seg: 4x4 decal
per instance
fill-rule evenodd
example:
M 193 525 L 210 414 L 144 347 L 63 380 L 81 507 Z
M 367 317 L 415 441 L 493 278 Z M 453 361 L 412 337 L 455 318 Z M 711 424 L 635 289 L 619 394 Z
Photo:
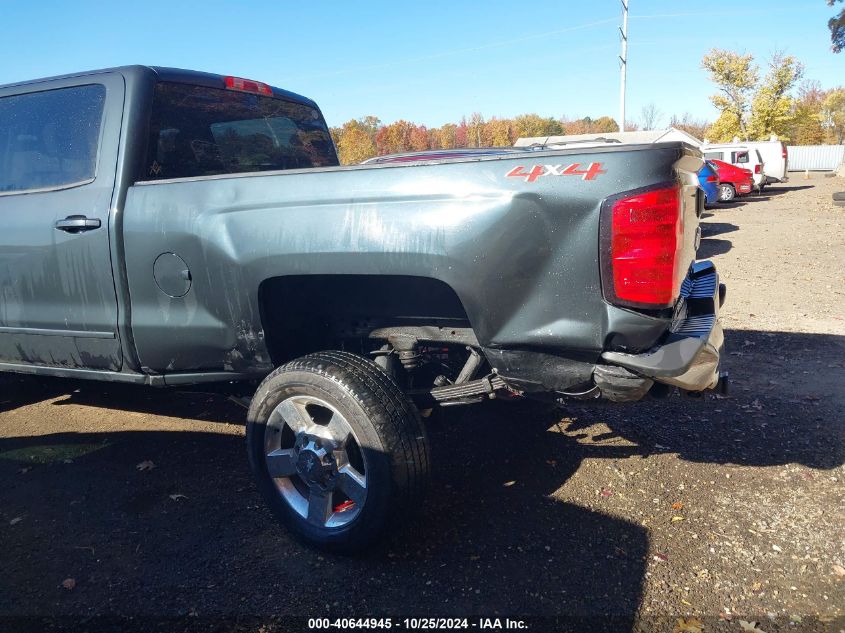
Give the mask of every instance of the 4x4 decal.
M 590 163 L 586 170 L 579 169 L 581 163 L 575 163 L 564 167 L 563 165 L 537 165 L 531 166 L 527 172 L 526 167 L 521 165 L 514 168 L 506 174 L 506 177 L 524 178 L 527 183 L 535 182 L 538 178 L 546 176 L 565 176 L 569 175 L 582 176 L 582 180 L 593 180 L 600 174 L 607 173 L 602 168 L 602 163 Z

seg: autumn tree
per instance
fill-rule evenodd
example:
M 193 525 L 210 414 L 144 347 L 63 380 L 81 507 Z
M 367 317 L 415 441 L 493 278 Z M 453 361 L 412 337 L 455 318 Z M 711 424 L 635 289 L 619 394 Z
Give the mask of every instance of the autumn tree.
M 794 104 L 789 138 L 796 145 L 808 145 L 823 144 L 825 135 L 825 131 L 822 126 L 822 104 L 826 95 L 817 81 L 804 81 L 799 88 L 798 96 Z
M 368 115 L 357 120 L 359 127 L 369 135 L 371 139 L 375 140 L 375 136 L 382 125 L 381 121 L 377 116 Z
M 464 148 L 468 147 L 468 126 L 465 117 L 463 117 L 455 129 L 455 148 Z
M 767 72 L 762 79 L 751 55 L 741 55 L 735 52 L 713 49 L 702 59 L 702 65 L 721 92 L 711 97 L 711 101 L 720 111 L 720 116 L 707 132 L 708 139 L 716 142 L 729 141 L 736 137 L 745 140 L 765 140 L 774 135 L 787 140 L 791 127 L 796 102 L 790 93 L 804 72 L 804 66 L 793 57 L 777 52 L 769 59 Z
M 409 140 L 410 150 L 415 151 L 422 151 L 430 149 L 428 132 L 426 127 L 421 125 L 422 126 L 412 126 L 409 135 Z
M 356 164 L 374 156 L 376 152 L 375 146 L 369 136 L 362 129 L 356 128 L 352 128 L 344 132 L 337 144 L 338 157 L 341 163 L 346 165 L 351 164 Z
M 822 124 L 827 134 L 827 140 L 833 144 L 841 144 L 845 143 L 845 89 L 839 88 L 829 92 L 826 96 L 822 104 L 821 111 L 821 116 Z
M 428 138 L 428 145 L 430 149 L 441 149 L 439 129 L 435 128 L 430 128 L 427 130 Z
M 411 144 L 411 131 L 416 126 L 404 120 L 400 120 L 393 123 L 381 127 L 375 137 L 375 142 L 378 154 L 382 155 L 398 153 L 409 151 Z
M 512 126 L 510 121 L 506 119 L 498 119 L 494 117 L 487 123 L 485 131 L 485 139 L 489 138 L 489 146 L 502 147 L 512 145 L 515 140 L 513 136 Z
M 707 135 L 713 140 L 720 141 L 729 140 L 735 136 L 747 138 L 746 119 L 754 90 L 758 83 L 759 69 L 753 62 L 753 58 L 751 54 L 741 55 L 731 51 L 712 49 L 702 58 L 702 66 L 719 89 L 720 93 L 710 97 L 711 101 L 721 114 Z
M 564 127 L 564 134 L 570 135 L 586 134 L 592 132 L 592 119 L 587 117 L 567 122 Z
M 347 121 L 339 128 L 331 128 L 330 132 L 338 152 L 338 158 L 342 164 L 355 164 L 367 159 L 376 155 L 376 150 L 374 139 L 379 122 L 375 117 L 365 117 L 361 119 Z
M 591 132 L 598 133 L 605 133 L 616 132 L 620 129 L 614 118 L 607 116 L 601 116 L 593 122 Z
M 476 112 L 472 114 L 468 123 L 467 124 L 467 147 L 483 147 L 483 133 L 485 121 L 481 113 Z
M 788 133 L 792 119 L 794 101 L 789 93 L 804 73 L 804 66 L 793 57 L 776 52 L 769 61 L 769 70 L 758 87 L 751 103 L 750 117 L 747 128 L 747 137 L 751 139 L 764 140 L 773 135 L 788 141 Z
M 736 112 L 729 110 L 723 110 L 717 119 L 707 130 L 705 134 L 706 138 L 711 142 L 730 142 L 745 135 L 742 131 L 743 125 L 739 116 Z
M 563 128 L 560 123 L 552 117 L 545 118 L 541 117 L 537 114 L 532 113 L 517 116 L 512 121 L 514 133 L 517 137 L 534 137 L 559 135 L 563 133 Z
M 439 141 L 439 147 L 445 149 L 452 149 L 456 147 L 456 143 L 457 125 L 449 123 L 444 125 L 436 131 Z
M 685 112 L 681 116 L 673 115 L 670 120 L 670 127 L 678 129 L 690 134 L 696 138 L 702 140 L 705 138 L 707 129 L 711 127 L 710 123 L 703 119 L 694 119 L 689 112 Z

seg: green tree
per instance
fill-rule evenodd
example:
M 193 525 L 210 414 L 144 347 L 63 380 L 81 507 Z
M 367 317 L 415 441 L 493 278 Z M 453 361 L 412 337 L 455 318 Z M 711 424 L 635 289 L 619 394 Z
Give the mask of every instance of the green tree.
M 751 111 L 747 129 L 747 138 L 754 140 L 767 140 L 772 134 L 784 140 L 789 140 L 788 136 L 793 116 L 794 100 L 789 94 L 804 72 L 804 66 L 793 57 L 777 52 L 769 59 L 769 70 L 757 88 L 751 103 Z
M 837 16 L 832 17 L 828 22 L 828 26 L 830 30 L 831 34 L 832 49 L 836 54 L 845 49 L 845 9 L 842 9 Z M 841 2 L 844 0 L 827 0 L 828 6 L 833 6 L 837 2 Z
M 708 134 L 717 134 L 721 138 L 739 136 L 747 139 L 746 120 L 753 92 L 758 83 L 759 69 L 753 62 L 753 58 L 751 54 L 741 55 L 734 52 L 714 48 L 702 58 L 702 67 L 709 72 L 710 79 L 718 86 L 720 93 L 710 97 L 712 103 L 721 113 L 719 118 L 711 130 L 716 127 L 716 131 Z

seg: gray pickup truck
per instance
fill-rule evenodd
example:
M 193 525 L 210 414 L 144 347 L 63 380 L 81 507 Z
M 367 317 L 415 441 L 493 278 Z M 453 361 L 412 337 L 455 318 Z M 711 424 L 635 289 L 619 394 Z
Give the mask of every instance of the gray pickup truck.
M 698 150 L 678 142 L 646 145 L 592 144 L 496 153 L 472 152 L 340 167 L 325 121 L 313 100 L 256 81 L 181 70 L 132 66 L 0 86 L 0 208 L 6 227 L 0 236 L 0 371 L 166 386 L 213 382 L 256 386 L 247 420 L 247 454 L 260 491 L 279 520 L 308 543 L 347 551 L 367 545 L 394 519 L 419 502 L 431 465 L 421 411 L 505 397 L 604 398 L 617 401 L 718 388 L 722 332 L 717 315 L 725 293 L 712 263 L 695 261 L 703 199 L 695 176 L 703 161 Z

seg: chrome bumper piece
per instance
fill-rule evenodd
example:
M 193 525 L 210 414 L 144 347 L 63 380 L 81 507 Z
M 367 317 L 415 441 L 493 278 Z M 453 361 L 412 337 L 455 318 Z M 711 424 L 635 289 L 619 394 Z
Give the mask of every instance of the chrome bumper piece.
M 725 296 L 724 286 L 719 284 L 718 274 L 712 261 L 694 263 L 681 288 L 681 300 L 670 330 L 659 344 L 645 353 L 635 354 L 608 351 L 602 354 L 602 359 L 609 364 L 623 367 L 642 376 L 689 391 L 699 391 L 715 388 L 719 381 L 720 354 L 724 343 L 724 334 L 717 315 Z

